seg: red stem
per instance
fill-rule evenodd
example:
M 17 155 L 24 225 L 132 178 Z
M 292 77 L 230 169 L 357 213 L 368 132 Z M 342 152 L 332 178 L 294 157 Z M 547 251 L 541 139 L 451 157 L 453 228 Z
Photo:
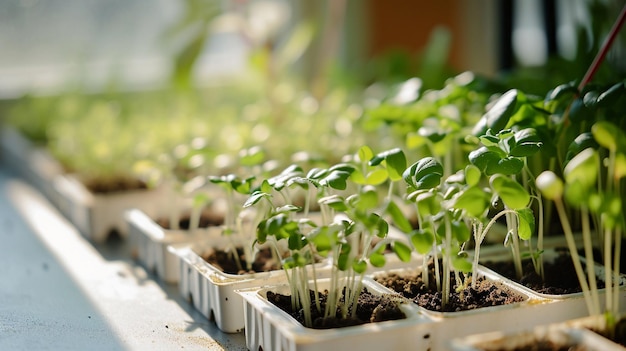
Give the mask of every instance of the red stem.
M 618 18 L 611 29 L 611 30 L 601 49 L 596 56 L 594 60 L 580 83 L 578 87 L 579 93 L 592 79 L 606 55 L 611 47 L 613 42 L 617 36 L 621 27 L 624 23 L 626 19 L 626 4 L 622 10 Z

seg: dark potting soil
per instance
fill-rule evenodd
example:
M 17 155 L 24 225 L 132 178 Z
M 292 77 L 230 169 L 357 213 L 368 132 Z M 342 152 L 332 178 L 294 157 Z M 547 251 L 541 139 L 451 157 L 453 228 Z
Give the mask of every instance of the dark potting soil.
M 468 277 L 466 286 L 459 290 L 453 273 L 451 279 L 451 288 L 447 306 L 442 307 L 442 293 L 437 290 L 434 270 L 431 263 L 428 286 L 423 282 L 421 271 L 404 272 L 400 274 L 396 273 L 387 273 L 376 276 L 375 280 L 385 286 L 392 289 L 422 307 L 437 312 L 456 312 L 479 308 L 509 304 L 524 301 L 525 297 L 500 283 L 488 280 L 483 277 L 478 277 L 476 286 L 472 288 Z
M 323 313 L 327 300 L 327 291 L 318 294 L 322 312 L 318 311 L 315 305 L 314 292 L 310 291 L 311 297 L 311 306 L 307 307 L 311 310 L 314 329 L 323 329 L 338 328 L 377 322 L 402 319 L 406 318 L 406 316 L 399 307 L 401 302 L 399 301 L 398 297 L 389 295 L 374 295 L 365 288 L 361 292 L 358 300 L 356 313 L 354 318 L 341 318 L 339 308 L 335 316 L 324 318 Z M 267 299 L 272 303 L 290 315 L 304 325 L 304 317 L 303 308 L 296 311 L 292 310 L 291 296 L 279 294 L 269 291 L 267 293 Z
M 523 267 L 523 275 L 521 279 L 517 279 L 513 262 L 509 261 L 485 261 L 483 265 L 506 277 L 518 282 L 539 293 L 555 295 L 560 295 L 582 292 L 572 261 L 571 256 L 566 251 L 559 251 L 557 256 L 553 262 L 548 262 L 544 261 L 544 280 L 536 273 L 532 261 L 528 259 L 522 261 Z M 604 282 L 597 278 L 597 284 L 598 288 L 604 288 Z
M 611 340 L 616 343 L 626 347 L 626 319 L 621 319 L 617 321 L 615 326 L 614 335 L 608 335 L 609 333 L 605 330 L 601 331 L 594 328 L 590 328 L 590 330 L 607 338 Z
M 276 263 L 269 248 L 262 248 L 256 255 L 250 270 L 242 269 L 248 265 L 242 248 L 237 248 L 237 254 L 241 264 L 240 268 L 233 257 L 232 252 L 227 252 L 223 250 L 212 250 L 199 254 L 204 260 L 220 269 L 225 273 L 230 274 L 243 274 L 259 272 L 265 272 L 280 269 L 280 266 Z
M 530 344 L 524 345 L 518 347 L 510 348 L 491 348 L 487 347 L 482 349 L 485 351 L 585 351 L 589 349 L 582 345 L 573 345 L 569 344 L 555 343 L 551 341 L 545 340 L 539 340 Z
M 215 214 L 211 212 L 205 212 L 201 214 L 199 225 L 200 228 L 205 228 L 213 226 L 218 226 L 223 224 L 223 215 Z M 184 215 L 179 220 L 179 228 L 184 230 L 188 230 L 190 225 L 190 215 Z M 171 229 L 170 222 L 169 218 L 160 218 L 155 222 L 163 228 L 167 229 Z
M 612 338 L 613 341 L 625 347 L 626 347 L 626 319 L 620 319 L 617 323 L 615 329 L 615 334 Z
M 99 194 L 107 194 L 111 193 L 135 190 L 143 190 L 147 189 L 147 184 L 141 180 L 130 177 L 116 177 L 118 178 L 104 179 L 93 178 L 82 180 L 85 187 L 94 193 Z
M 621 242 L 621 247 L 625 249 L 620 250 L 620 273 L 626 273 L 626 243 L 626 239 L 622 239 Z M 599 249 L 597 248 L 593 248 L 593 252 L 594 262 L 601 264 L 605 263 L 604 262 L 604 258 Z M 582 256 L 580 257 L 584 257 L 584 250 L 580 249 L 578 254 Z

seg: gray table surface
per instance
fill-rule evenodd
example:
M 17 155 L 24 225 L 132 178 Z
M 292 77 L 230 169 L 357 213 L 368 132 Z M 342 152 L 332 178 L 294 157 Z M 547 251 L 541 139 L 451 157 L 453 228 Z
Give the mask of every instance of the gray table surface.
M 207 320 L 178 294 L 177 286 L 160 283 L 130 258 L 128 245 L 123 239 L 96 246 L 84 239 L 78 232 L 43 196 L 0 165 L 0 350 L 245 350 L 244 334 L 226 334 L 219 331 L 213 322 Z

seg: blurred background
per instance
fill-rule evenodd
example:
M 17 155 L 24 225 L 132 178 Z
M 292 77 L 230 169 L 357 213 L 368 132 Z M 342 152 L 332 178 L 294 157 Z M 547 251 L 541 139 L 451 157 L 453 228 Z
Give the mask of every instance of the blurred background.
M 191 77 L 193 84 L 205 85 L 220 77 L 243 74 L 259 48 L 284 49 L 297 32 L 303 45 L 291 44 L 291 54 L 298 57 L 288 66 L 314 84 L 314 77 L 325 74 L 331 69 L 369 80 L 418 75 L 428 84 L 438 84 L 452 73 L 469 70 L 490 76 L 523 70 L 531 71 L 549 64 L 550 60 L 578 61 L 586 68 L 624 3 L 620 0 L 593 1 L 589 0 L 473 0 L 411 1 L 391 0 L 100 0 L 5 0 L 0 3 L 0 96 L 14 97 L 27 92 L 47 93 L 70 87 L 99 90 L 112 85 L 132 89 L 168 84 L 174 75 Z M 614 66 L 625 70 L 623 34 L 608 57 Z

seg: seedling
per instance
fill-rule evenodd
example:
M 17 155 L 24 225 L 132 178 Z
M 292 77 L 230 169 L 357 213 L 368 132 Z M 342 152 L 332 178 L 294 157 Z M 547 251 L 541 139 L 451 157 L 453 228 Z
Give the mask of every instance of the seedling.
M 591 148 L 584 149 L 570 160 L 563 171 L 565 182 L 551 171 L 546 171 L 537 178 L 537 185 L 546 197 L 554 201 L 565 235 L 570 252 L 590 315 L 600 314 L 600 305 L 593 267 L 592 239 L 589 218 L 594 213 L 600 220 L 597 234 L 603 244 L 603 260 L 605 271 L 606 292 L 605 297 L 605 312 L 608 330 L 614 333 L 615 318 L 619 312 L 619 267 L 621 251 L 621 237 L 625 226 L 622 211 L 622 200 L 619 194 L 620 180 L 626 176 L 626 146 L 623 141 L 626 136 L 612 123 L 604 121 L 594 123 L 591 129 L 596 142 L 608 150 L 608 157 L 602 162 L 598 151 Z M 579 210 L 582 220 L 584 252 L 587 263 L 587 276 L 581 265 L 565 205 L 565 203 Z M 600 170 L 604 163 L 607 179 L 602 182 Z

